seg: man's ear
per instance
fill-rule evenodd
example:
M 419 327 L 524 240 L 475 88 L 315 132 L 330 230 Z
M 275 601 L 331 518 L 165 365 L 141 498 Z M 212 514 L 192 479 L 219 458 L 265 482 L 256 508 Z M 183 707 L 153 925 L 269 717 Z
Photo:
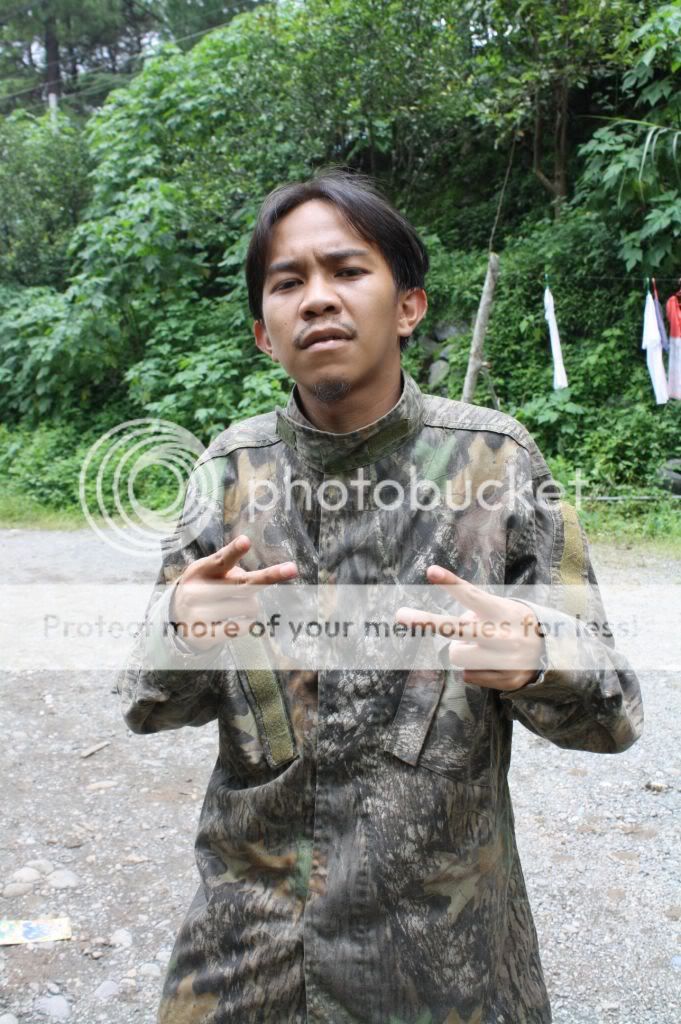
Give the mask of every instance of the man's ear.
M 399 294 L 398 301 L 398 333 L 400 337 L 409 337 L 413 332 L 426 314 L 428 307 L 426 292 L 423 288 L 415 288 Z
M 271 358 L 275 362 L 279 362 L 273 353 L 273 349 L 267 332 L 263 320 L 255 320 L 253 326 L 256 347 Z

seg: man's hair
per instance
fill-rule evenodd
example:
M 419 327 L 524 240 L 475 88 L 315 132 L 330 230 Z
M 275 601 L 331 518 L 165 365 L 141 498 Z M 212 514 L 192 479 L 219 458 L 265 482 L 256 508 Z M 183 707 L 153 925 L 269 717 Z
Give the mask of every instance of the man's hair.
M 425 246 L 412 226 L 381 193 L 373 180 L 365 175 L 335 168 L 317 174 L 307 181 L 296 181 L 280 186 L 268 194 L 261 207 L 248 248 L 245 267 L 250 309 L 255 320 L 262 320 L 262 300 L 271 238 L 277 222 L 297 207 L 310 200 L 323 200 L 335 206 L 353 229 L 368 242 L 376 245 L 390 267 L 397 291 L 424 287 L 429 261 Z M 408 337 L 400 340 L 401 351 L 407 345 Z

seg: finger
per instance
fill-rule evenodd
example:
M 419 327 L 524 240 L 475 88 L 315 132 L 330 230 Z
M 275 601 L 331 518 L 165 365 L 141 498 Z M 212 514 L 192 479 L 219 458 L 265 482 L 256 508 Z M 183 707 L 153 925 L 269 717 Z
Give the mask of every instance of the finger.
M 257 599 L 256 592 L 252 589 L 244 587 L 243 583 L 234 579 L 237 568 L 231 571 L 230 580 L 226 583 L 222 578 L 210 577 L 195 577 L 188 580 L 182 585 L 181 596 L 186 607 L 191 607 L 195 614 L 201 613 L 207 608 L 213 609 L 224 604 L 245 602 Z
M 443 615 L 403 606 L 396 613 L 396 620 L 410 627 L 413 634 L 420 633 L 424 635 L 431 633 L 445 637 L 479 641 L 481 645 L 493 642 L 499 637 L 506 639 L 509 634 L 509 624 L 493 622 L 487 619 L 481 620 L 475 613 L 467 612 L 461 617 Z
M 467 643 L 454 639 L 449 645 L 448 650 L 449 659 L 452 664 L 460 668 L 484 671 L 498 671 L 514 673 L 536 670 L 537 662 L 536 652 L 532 650 L 518 649 L 511 653 L 506 645 L 495 647 L 477 643 Z
M 536 673 L 505 671 L 463 670 L 463 682 L 468 685 L 476 685 L 488 688 L 509 691 L 517 689 L 531 682 Z
M 430 582 L 443 587 L 452 597 L 466 608 L 476 612 L 481 615 L 490 617 L 499 609 L 500 599 L 477 586 L 472 584 L 448 570 L 438 565 L 431 565 L 427 571 L 427 577 Z
M 245 534 L 241 534 L 211 555 L 207 556 L 205 570 L 202 575 L 209 577 L 219 577 L 230 571 L 250 548 L 250 540 Z
M 257 570 L 248 571 L 244 582 L 251 586 L 265 586 L 274 584 L 288 580 L 296 577 L 298 573 L 297 566 L 295 562 L 290 561 L 277 564 Z
M 414 635 L 438 634 L 447 637 L 453 637 L 458 636 L 459 621 L 456 617 L 427 612 L 422 610 L 408 607 L 401 607 L 396 611 L 395 616 L 396 621 L 409 627 Z

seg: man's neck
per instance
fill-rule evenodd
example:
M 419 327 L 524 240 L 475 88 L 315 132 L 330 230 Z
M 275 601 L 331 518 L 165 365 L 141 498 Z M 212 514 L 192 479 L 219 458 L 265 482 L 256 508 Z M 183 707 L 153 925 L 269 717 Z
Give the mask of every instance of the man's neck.
M 402 386 L 400 369 L 396 375 L 387 376 L 369 386 L 352 388 L 344 397 L 334 402 L 322 402 L 310 391 L 297 386 L 298 403 L 303 413 L 313 426 L 322 431 L 342 434 L 357 430 L 382 417 L 394 407 L 400 398 Z

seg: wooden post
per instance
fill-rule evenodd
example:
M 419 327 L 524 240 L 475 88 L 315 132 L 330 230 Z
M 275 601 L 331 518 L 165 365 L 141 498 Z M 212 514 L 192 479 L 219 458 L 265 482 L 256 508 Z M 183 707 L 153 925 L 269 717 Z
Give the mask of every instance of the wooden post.
M 499 270 L 499 259 L 496 253 L 490 252 L 485 280 L 475 322 L 471 344 L 468 365 L 462 393 L 462 401 L 472 403 L 478 378 L 483 362 L 484 341 L 493 302 L 494 292 Z

